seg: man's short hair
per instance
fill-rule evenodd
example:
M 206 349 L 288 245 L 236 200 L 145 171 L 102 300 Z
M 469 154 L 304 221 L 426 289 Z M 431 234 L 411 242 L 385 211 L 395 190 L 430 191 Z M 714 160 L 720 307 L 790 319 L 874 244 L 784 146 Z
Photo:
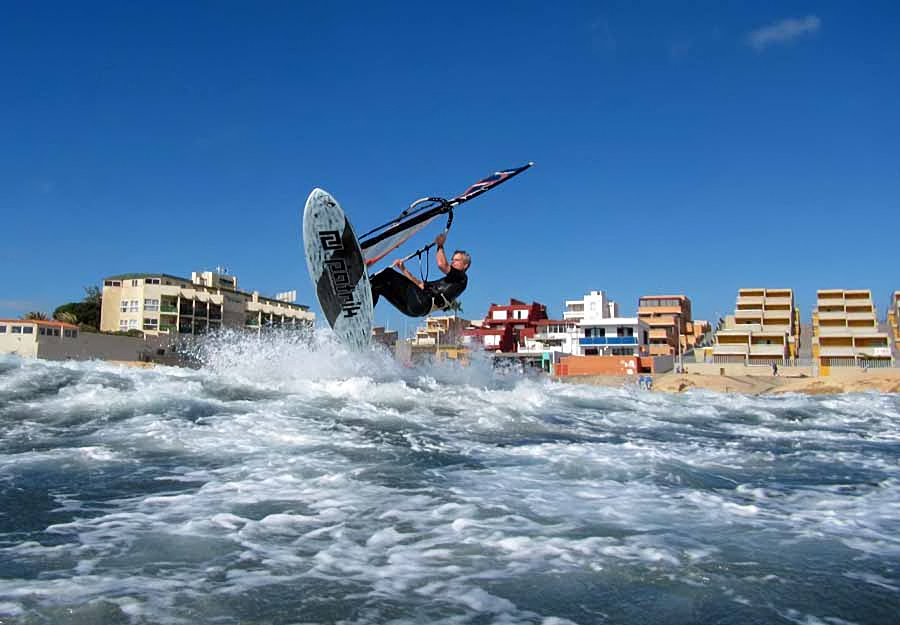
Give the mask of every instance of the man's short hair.
M 467 251 L 463 250 L 455 250 L 452 255 L 450 259 L 458 254 L 462 256 L 465 261 L 467 269 L 471 264 L 471 256 Z

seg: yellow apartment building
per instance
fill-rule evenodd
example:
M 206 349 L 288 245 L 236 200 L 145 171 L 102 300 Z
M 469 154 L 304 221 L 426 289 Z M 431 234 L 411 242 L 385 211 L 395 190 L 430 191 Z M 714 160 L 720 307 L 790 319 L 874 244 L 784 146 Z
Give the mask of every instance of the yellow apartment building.
M 140 330 L 146 335 L 175 334 L 189 335 L 202 334 L 224 328 L 239 328 L 256 329 L 284 326 L 293 327 L 312 326 L 316 316 L 306 306 L 260 296 L 257 292 L 246 292 L 238 289 L 236 276 L 213 272 L 193 272 L 190 280 L 166 274 L 136 273 L 111 276 L 103 280 L 101 316 L 101 332 Z
M 716 340 L 712 351 L 714 362 L 721 363 L 756 365 L 787 364 L 789 359 L 797 357 L 799 350 L 800 318 L 796 308 L 792 289 L 782 288 L 741 288 L 738 293 L 734 314 L 726 317 L 723 328 L 716 333 Z
M 870 290 L 825 289 L 817 291 L 817 305 L 812 315 L 813 327 L 812 353 L 821 371 L 827 374 L 829 367 L 852 366 L 885 367 L 893 365 L 889 335 L 879 331 L 876 311 Z
M 895 344 L 897 349 L 900 349 L 900 291 L 895 291 L 892 296 L 887 317 L 890 328 L 891 327 Z
M 651 356 L 682 354 L 696 345 L 709 326 L 708 322 L 692 320 L 691 300 L 683 295 L 648 295 L 639 298 L 638 315 L 639 319 L 647 323 L 650 329 L 648 338 L 649 352 Z
M 470 321 L 456 315 L 438 315 L 425 317 L 423 325 L 417 328 L 415 336 L 408 343 L 413 357 L 425 353 L 432 353 L 441 358 L 458 359 L 464 356 L 467 352 L 460 342 L 464 330 L 470 325 Z

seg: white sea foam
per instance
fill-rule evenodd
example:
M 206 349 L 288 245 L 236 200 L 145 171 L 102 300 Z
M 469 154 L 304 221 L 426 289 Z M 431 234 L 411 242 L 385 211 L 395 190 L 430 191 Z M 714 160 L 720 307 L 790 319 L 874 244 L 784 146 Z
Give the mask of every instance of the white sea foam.
M 53 363 L 7 359 L 0 375 L 0 492 L 21 515 L 0 520 L 0 617 L 75 623 L 63 610 L 94 606 L 76 617 L 94 622 L 272 622 L 287 612 L 312 622 L 373 623 L 464 622 L 531 623 L 647 622 L 629 611 L 632 604 L 653 605 L 660 620 L 712 622 L 724 611 L 736 611 L 745 622 L 852 622 L 841 597 L 854 597 L 876 623 L 900 585 L 891 566 L 900 553 L 900 475 L 897 442 L 900 403 L 895 396 L 757 398 L 697 393 L 676 396 L 566 384 L 494 372 L 484 360 L 471 367 L 443 364 L 402 367 L 382 352 L 352 357 L 321 332 L 309 343 L 283 337 L 222 337 L 202 350 L 203 369 L 124 369 L 99 363 Z M 810 591 L 810 560 L 828 576 L 834 603 Z M 694 606 L 686 618 L 681 601 Z

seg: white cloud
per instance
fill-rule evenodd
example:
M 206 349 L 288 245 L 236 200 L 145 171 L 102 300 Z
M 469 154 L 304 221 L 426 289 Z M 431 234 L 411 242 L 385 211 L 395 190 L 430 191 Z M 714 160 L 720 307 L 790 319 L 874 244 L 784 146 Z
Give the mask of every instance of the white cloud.
M 759 53 L 770 45 L 789 42 L 797 38 L 812 34 L 818 31 L 821 26 L 821 20 L 816 16 L 810 15 L 803 18 L 794 18 L 786 19 L 750 32 L 747 37 L 747 43 Z

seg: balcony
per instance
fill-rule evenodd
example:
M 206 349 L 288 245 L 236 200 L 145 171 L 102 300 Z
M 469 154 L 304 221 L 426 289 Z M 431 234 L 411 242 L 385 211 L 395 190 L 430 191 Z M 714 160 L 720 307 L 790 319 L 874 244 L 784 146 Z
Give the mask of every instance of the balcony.
M 752 306 L 758 309 L 762 309 L 763 303 L 765 299 L 763 296 L 739 296 L 736 301 L 736 305 L 739 307 L 745 306 L 748 307 Z
M 160 312 L 163 313 L 177 314 L 177 307 L 174 305 L 161 305 L 160 308 Z
M 638 345 L 637 338 L 633 336 L 631 337 L 587 337 L 579 339 L 579 344 L 583 346 L 618 345 Z
M 872 346 L 870 347 L 860 347 L 856 349 L 859 356 L 867 357 L 890 358 L 891 356 L 891 347 L 878 347 Z
M 853 357 L 856 351 L 853 347 L 845 346 L 820 346 L 819 351 L 819 357 Z
M 171 332 L 175 331 L 176 327 L 174 324 L 160 324 L 159 329 L 160 331 L 167 332 Z
M 747 355 L 749 352 L 749 345 L 743 344 L 716 344 L 713 348 L 713 355 Z
M 824 320 L 828 320 L 845 319 L 847 314 L 843 310 L 839 311 L 822 311 L 820 310 L 817 315 L 820 322 Z
M 750 354 L 762 356 L 765 355 L 780 356 L 784 356 L 786 350 L 784 344 L 754 344 L 750 346 Z

